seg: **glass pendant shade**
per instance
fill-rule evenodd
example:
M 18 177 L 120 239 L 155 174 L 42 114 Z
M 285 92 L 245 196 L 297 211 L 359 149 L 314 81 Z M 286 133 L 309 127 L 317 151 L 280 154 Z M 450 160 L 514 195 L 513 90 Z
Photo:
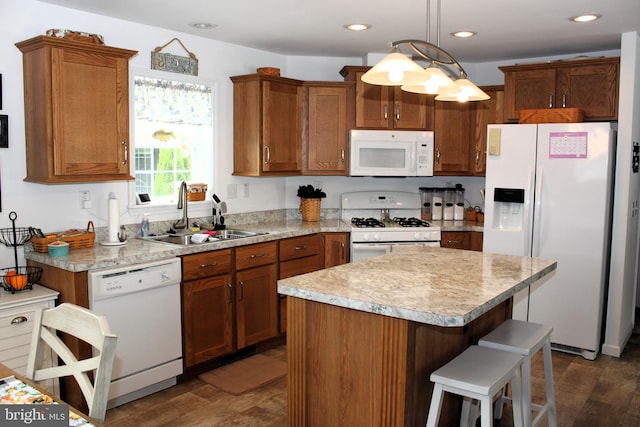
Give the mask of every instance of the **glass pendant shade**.
M 455 82 L 459 89 L 458 91 L 442 91 L 435 99 L 439 101 L 456 101 L 460 102 L 473 101 L 480 101 L 490 99 L 490 96 L 488 95 L 469 80 L 465 78 L 458 78 Z
M 361 78 L 365 83 L 387 86 L 399 86 L 426 80 L 428 78 L 424 69 L 404 54 L 396 47 L 390 54 L 364 74 Z
M 453 80 L 446 75 L 441 69 L 432 64 L 424 71 L 428 74 L 428 78 L 417 83 L 402 85 L 401 89 L 408 92 L 423 94 L 436 94 L 456 92 L 460 91 Z

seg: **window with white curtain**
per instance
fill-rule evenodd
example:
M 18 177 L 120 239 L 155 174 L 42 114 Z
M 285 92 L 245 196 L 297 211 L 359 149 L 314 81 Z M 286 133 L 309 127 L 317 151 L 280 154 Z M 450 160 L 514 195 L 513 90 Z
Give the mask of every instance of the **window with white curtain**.
M 209 84 L 137 75 L 134 78 L 134 98 L 135 190 L 137 194 L 149 193 L 153 204 L 175 203 L 179 189 L 182 180 L 191 183 L 206 183 L 211 189 L 213 185 L 214 155 L 213 85 Z

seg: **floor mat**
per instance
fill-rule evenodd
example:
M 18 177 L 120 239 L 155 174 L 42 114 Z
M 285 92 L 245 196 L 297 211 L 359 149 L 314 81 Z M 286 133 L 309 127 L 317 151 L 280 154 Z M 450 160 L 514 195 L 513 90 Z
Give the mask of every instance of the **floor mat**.
M 199 375 L 198 378 L 207 383 L 212 385 L 221 390 L 234 395 L 240 395 L 266 384 L 279 379 L 286 375 L 287 367 L 286 362 L 260 354 L 257 354 L 233 363 Z

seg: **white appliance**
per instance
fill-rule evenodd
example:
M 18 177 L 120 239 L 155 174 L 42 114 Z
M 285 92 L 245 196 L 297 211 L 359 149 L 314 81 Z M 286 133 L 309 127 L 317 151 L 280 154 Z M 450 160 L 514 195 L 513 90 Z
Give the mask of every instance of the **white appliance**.
M 441 234 L 440 228 L 420 219 L 421 203 L 420 193 L 389 191 L 366 191 L 362 192 L 343 193 L 341 199 L 341 219 L 351 225 L 350 246 L 351 262 L 391 252 L 410 245 L 440 246 Z
M 88 271 L 90 308 L 107 317 L 111 329 L 117 336 L 117 344 L 108 404 L 108 408 L 112 408 L 158 391 L 176 384 L 176 376 L 183 373 L 180 295 L 181 263 L 179 258 L 150 262 L 128 266 Z
M 552 344 L 554 349 L 581 355 L 593 361 L 599 352 L 606 292 L 608 283 L 616 137 L 616 123 L 577 123 L 572 124 L 508 125 L 488 125 L 484 237 L 483 250 L 487 252 L 537 257 L 558 260 L 557 272 L 548 280 L 537 284 L 515 296 L 513 318 L 553 325 Z
M 433 176 L 434 135 L 432 131 L 393 131 L 371 130 L 350 130 L 350 176 L 395 176 L 399 177 L 422 176 Z

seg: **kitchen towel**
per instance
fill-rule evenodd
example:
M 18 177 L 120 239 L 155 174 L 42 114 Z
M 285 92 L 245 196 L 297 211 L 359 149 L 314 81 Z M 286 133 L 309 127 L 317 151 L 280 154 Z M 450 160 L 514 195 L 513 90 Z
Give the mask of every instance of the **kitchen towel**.
M 108 202 L 108 243 L 114 243 L 119 242 L 118 235 L 120 225 L 119 224 L 119 204 L 114 192 L 110 192 Z

